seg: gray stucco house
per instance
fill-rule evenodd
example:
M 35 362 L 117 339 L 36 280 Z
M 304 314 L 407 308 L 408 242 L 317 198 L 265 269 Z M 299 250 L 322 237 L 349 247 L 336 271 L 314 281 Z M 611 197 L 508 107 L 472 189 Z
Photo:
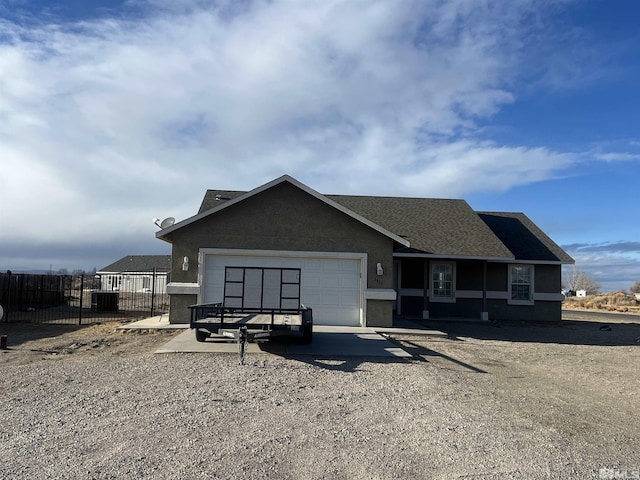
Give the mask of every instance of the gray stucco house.
M 539 321 L 559 320 L 561 316 L 561 266 L 574 260 L 522 213 L 476 212 L 463 200 L 333 195 L 322 195 L 286 174 L 249 192 L 208 190 L 197 214 L 158 232 L 156 237 L 172 244 L 171 281 L 167 288 L 170 298 L 170 322 L 175 323 L 189 322 L 189 305 L 222 301 L 225 266 L 288 266 L 301 268 L 301 302 L 314 310 L 314 324 L 391 326 L 394 314 L 425 319 L 471 318 L 489 320 L 509 319 Z

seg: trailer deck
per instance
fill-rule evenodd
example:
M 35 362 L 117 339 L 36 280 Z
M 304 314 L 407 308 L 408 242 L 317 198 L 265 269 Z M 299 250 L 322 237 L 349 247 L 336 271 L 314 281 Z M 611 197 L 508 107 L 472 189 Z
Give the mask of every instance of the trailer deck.
M 234 309 L 233 313 L 227 313 L 224 317 L 224 321 L 225 325 L 233 324 L 238 325 L 256 326 L 269 325 L 302 325 L 302 318 L 300 314 L 286 313 L 274 313 L 272 318 L 272 315 L 268 313 L 243 313 Z M 199 319 L 200 324 L 210 323 L 212 324 L 219 323 L 219 319 L 210 317 Z

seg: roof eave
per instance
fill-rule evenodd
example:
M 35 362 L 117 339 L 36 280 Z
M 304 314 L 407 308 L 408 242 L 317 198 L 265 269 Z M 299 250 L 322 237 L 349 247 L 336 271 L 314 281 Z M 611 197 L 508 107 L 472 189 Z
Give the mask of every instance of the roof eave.
M 575 263 L 574 259 L 571 261 L 565 260 L 542 260 L 520 259 L 514 259 L 509 262 L 511 263 L 534 264 L 557 265 L 571 265 Z
M 394 252 L 392 257 L 405 258 L 410 258 L 408 257 L 417 258 L 439 259 L 458 260 L 478 260 L 498 262 L 503 262 L 516 261 L 515 257 L 491 256 L 471 255 L 449 254 L 435 254 L 423 252 L 417 252 L 413 253 L 409 252 Z
M 392 257 L 401 258 L 417 258 L 451 260 L 472 260 L 489 261 L 499 263 L 511 263 L 555 265 L 570 265 L 575 263 L 575 260 L 542 260 L 520 259 L 515 257 L 487 256 L 459 255 L 436 254 L 432 254 L 424 252 L 417 252 L 413 253 L 409 252 L 394 252 Z

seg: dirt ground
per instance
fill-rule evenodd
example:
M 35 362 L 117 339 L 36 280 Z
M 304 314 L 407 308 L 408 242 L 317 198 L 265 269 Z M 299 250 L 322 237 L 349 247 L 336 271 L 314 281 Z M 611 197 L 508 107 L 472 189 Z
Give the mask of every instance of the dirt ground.
M 0 466 L 2 478 L 65 478 L 73 478 L 78 472 L 93 478 L 232 478 L 639 478 L 640 468 L 640 317 L 567 311 L 562 323 L 533 325 L 520 323 L 483 324 L 430 322 L 428 326 L 447 332 L 448 336 L 390 335 L 390 340 L 414 355 L 410 360 L 387 362 L 355 358 L 331 359 L 285 358 L 256 354 L 248 356 L 248 365 L 238 366 L 233 355 L 151 355 L 176 333 L 120 333 L 114 323 L 78 327 L 0 323 L 0 334 L 8 334 L 9 350 L 0 351 L 5 390 L 0 395 L 0 408 L 17 416 L 0 428 L 0 454 L 11 461 Z M 82 457 L 69 456 L 65 471 L 51 465 L 33 476 L 38 461 L 21 455 L 46 439 L 58 439 L 52 454 L 63 458 L 67 443 L 75 448 L 86 436 L 101 439 L 101 430 L 86 430 L 84 437 L 65 440 L 59 425 L 71 425 L 77 416 L 95 419 L 95 401 L 108 426 L 125 414 L 107 413 L 101 399 L 115 396 L 131 408 L 126 421 L 141 422 L 141 426 L 118 428 Z M 196 446 L 208 436 L 224 438 L 223 455 Z M 56 396 L 56 404 L 38 413 L 38 388 Z M 72 385 L 82 377 L 82 390 L 64 391 L 53 387 L 60 381 Z M 76 413 L 67 415 L 60 403 L 78 404 L 78 394 L 88 410 L 84 415 L 81 407 L 69 407 Z M 137 444 L 177 454 L 155 456 Z M 162 422 L 169 422 L 161 437 L 149 438 Z M 205 380 L 202 370 L 218 372 Z M 114 451 L 113 442 L 130 445 Z M 98 365 L 99 373 L 81 373 Z M 88 429 L 86 420 L 75 432 Z M 174 388 L 181 381 L 187 386 L 181 390 Z M 32 418 L 40 418 L 36 430 Z
M 61 358 L 70 357 L 89 356 L 93 357 L 147 354 L 169 340 L 177 332 L 160 330 L 150 333 L 145 330 L 145 334 L 118 331 L 116 327 L 127 324 L 125 322 L 109 322 L 92 324 L 80 326 L 68 325 L 17 323 L 0 323 L 0 335 L 7 335 L 8 350 L 0 350 L 0 363 L 5 364 L 15 364 L 22 365 L 57 357 Z

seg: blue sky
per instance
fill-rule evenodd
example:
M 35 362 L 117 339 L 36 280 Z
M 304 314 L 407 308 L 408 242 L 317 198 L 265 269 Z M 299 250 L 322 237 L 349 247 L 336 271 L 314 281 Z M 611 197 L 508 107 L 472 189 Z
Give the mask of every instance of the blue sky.
M 189 0 L 66 1 L 0 0 L 0 257 L 0 270 L 99 268 L 129 254 L 169 253 L 168 245 L 155 239 L 151 218 L 173 216 L 181 220 L 195 213 L 206 188 L 251 189 L 286 173 L 323 193 L 465 198 L 475 210 L 523 211 L 576 259 L 577 265 L 609 291 L 627 289 L 640 278 L 640 230 L 637 206 L 637 185 L 640 178 L 640 3 L 631 0 L 597 1 L 384 1 L 366 0 L 301 2 L 292 0 L 261 2 Z

